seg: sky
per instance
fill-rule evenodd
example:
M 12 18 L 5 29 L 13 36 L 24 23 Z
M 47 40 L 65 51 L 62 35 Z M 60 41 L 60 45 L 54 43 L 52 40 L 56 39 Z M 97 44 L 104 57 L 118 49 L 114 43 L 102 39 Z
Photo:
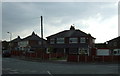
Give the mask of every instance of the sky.
M 74 23 L 75 28 L 80 30 L 88 34 L 89 33 L 94 37 L 96 38 L 95 42 L 98 43 L 102 43 L 114 38 L 118 36 L 118 3 L 116 2 L 3 2 L 2 5 L 2 40 L 6 40 L 9 41 L 10 39 L 10 34 L 6 33 L 11 31 L 12 35 L 12 39 L 16 38 L 18 35 L 22 38 L 24 38 L 32 34 L 33 30 L 37 35 L 41 36 L 40 31 L 40 16 L 43 16 L 44 33 L 44 37 L 46 40 L 46 37 L 54 34 L 64 30 L 69 30 L 71 25 L 73 25 Z

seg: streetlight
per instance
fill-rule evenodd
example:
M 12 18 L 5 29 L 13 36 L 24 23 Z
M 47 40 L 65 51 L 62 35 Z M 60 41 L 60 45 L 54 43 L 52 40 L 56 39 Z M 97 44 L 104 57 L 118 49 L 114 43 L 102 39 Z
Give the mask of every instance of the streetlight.
M 10 42 L 12 38 L 12 33 L 11 32 L 7 32 L 9 35 L 10 33 Z
M 11 50 L 11 45 L 12 33 L 11 32 L 7 32 L 9 35 L 10 33 L 10 42 L 9 47 L 10 45 L 10 52 Z

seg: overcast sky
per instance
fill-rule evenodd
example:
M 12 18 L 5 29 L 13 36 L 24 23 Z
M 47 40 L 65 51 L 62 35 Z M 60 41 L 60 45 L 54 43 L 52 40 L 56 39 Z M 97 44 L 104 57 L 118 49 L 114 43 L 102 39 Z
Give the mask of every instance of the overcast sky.
M 118 3 L 116 2 L 44 2 L 46 3 L 40 2 L 6 2 L 2 3 L 2 40 L 10 40 L 10 35 L 6 32 L 11 32 L 12 34 L 12 39 L 16 38 L 18 35 L 22 38 L 26 37 L 32 33 L 33 31 L 40 36 L 40 16 L 42 15 L 44 19 L 44 38 L 45 38 L 50 35 L 57 33 L 64 30 L 69 30 L 70 27 L 73 23 L 75 27 L 75 28 L 80 30 L 86 33 L 90 33 L 92 36 L 96 38 L 96 43 L 102 43 L 106 41 L 114 38 L 118 36 Z

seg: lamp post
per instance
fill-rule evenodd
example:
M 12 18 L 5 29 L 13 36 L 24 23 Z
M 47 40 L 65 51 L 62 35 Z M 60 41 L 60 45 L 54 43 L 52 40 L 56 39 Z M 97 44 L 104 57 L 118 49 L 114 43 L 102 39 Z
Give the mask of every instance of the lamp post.
M 10 52 L 11 50 L 11 45 L 12 33 L 11 32 L 7 32 L 9 35 L 10 33 L 10 42 L 9 47 L 10 45 Z
M 9 35 L 10 33 L 10 42 L 12 38 L 12 33 L 11 32 L 7 32 Z

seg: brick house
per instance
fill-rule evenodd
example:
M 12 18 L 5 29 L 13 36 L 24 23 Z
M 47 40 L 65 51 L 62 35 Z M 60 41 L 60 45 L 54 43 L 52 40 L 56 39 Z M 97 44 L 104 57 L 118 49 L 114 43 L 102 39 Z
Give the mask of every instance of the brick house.
M 2 41 L 2 50 L 8 50 L 9 48 L 9 42 L 5 41 Z
M 96 56 L 95 61 L 97 61 L 102 62 L 100 61 L 105 62 L 119 62 L 120 56 L 120 37 L 119 37 L 112 39 L 104 43 L 95 44 L 96 49 L 97 47 L 96 52 Z
M 12 50 L 18 50 L 19 46 L 18 47 L 18 42 L 22 40 L 21 39 L 19 35 L 18 37 L 9 42 L 10 44 L 11 51 Z
M 120 55 L 120 36 L 119 36 L 115 38 L 108 41 L 107 40 L 108 46 L 110 49 L 113 55 Z
M 38 49 L 42 48 L 46 48 L 46 40 L 41 38 L 36 34 L 33 32 L 31 33 L 33 34 L 22 39 L 20 39 L 22 40 L 18 42 L 19 47 L 19 51 L 20 50 L 28 52 L 34 52 Z M 43 47 L 43 45 L 44 45 L 44 46 Z
M 90 49 L 94 48 L 94 46 L 95 38 L 90 35 L 91 34 L 86 34 L 86 33 L 78 29 L 75 29 L 73 25 L 72 27 L 71 25 L 70 30 L 65 30 L 60 32 L 47 37 L 47 42 L 48 40 L 49 47 L 53 49 L 52 52 L 57 53 L 72 54 L 83 54 L 88 56 L 91 55 L 92 50 Z

